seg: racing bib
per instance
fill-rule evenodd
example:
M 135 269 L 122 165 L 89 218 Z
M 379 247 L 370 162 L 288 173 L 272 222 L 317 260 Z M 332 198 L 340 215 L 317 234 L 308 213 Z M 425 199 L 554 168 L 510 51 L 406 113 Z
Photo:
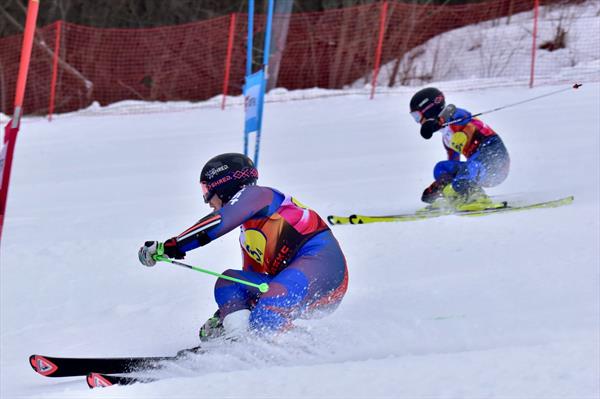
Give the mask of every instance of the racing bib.
M 254 260 L 261 265 L 263 264 L 266 245 L 266 237 L 261 231 L 253 229 L 246 229 L 248 230 L 243 230 L 243 234 L 240 235 L 240 242 L 242 247 L 247 254 Z
M 452 136 L 449 144 L 451 148 L 459 153 L 462 153 L 462 151 L 467 142 L 468 138 L 466 134 L 463 132 L 455 132 Z

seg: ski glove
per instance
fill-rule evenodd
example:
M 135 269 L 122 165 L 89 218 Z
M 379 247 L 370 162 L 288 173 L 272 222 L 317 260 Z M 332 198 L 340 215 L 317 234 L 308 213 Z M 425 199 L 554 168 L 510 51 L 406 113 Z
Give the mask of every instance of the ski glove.
M 155 266 L 156 262 L 155 256 L 164 254 L 164 244 L 156 241 L 146 241 L 143 246 L 139 249 L 138 256 L 139 259 L 142 264 L 148 267 Z
M 177 246 L 176 238 L 172 238 L 163 243 L 165 244 L 155 241 L 146 241 L 143 246 L 139 249 L 138 256 L 141 263 L 146 266 L 150 267 L 156 264 L 155 256 L 160 255 L 164 255 L 170 258 L 178 259 L 182 259 L 185 257 L 185 253 L 180 250 Z
M 425 139 L 430 139 L 432 136 L 434 132 L 438 131 L 442 127 L 438 121 L 434 119 L 427 119 L 422 125 L 420 131 L 421 136 Z

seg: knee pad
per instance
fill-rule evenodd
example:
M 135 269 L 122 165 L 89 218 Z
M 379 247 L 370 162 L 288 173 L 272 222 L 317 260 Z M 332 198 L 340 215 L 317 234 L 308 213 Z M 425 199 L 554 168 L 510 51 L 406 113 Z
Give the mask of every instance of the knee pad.
M 444 160 L 446 161 L 441 161 L 436 164 L 433 172 L 435 180 L 439 180 L 445 175 L 451 178 L 455 176 L 458 170 L 459 161 Z

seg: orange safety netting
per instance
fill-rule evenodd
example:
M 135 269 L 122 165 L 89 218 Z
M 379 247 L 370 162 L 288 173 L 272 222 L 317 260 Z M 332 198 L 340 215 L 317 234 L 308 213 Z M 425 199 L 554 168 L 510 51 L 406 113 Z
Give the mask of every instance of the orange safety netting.
M 53 68 L 53 55 L 58 24 L 62 24 L 54 112 L 67 112 L 87 107 L 94 102 L 105 105 L 125 100 L 168 101 L 202 101 L 221 94 L 223 90 L 231 16 L 222 17 L 184 25 L 144 29 L 101 29 L 60 22 L 38 29 L 32 55 L 24 106 L 25 113 L 44 114 L 48 112 Z M 321 12 L 293 14 L 279 70 L 277 86 L 289 89 L 313 88 L 342 88 L 362 79 L 368 84 L 374 66 L 382 15 L 382 3 Z M 386 71 L 379 81 L 382 86 L 424 83 L 427 78 L 422 71 L 411 70 L 406 58 L 415 48 L 441 33 L 457 28 L 503 17 L 510 24 L 510 17 L 533 8 L 534 0 L 495 0 L 482 3 L 453 6 L 419 5 L 388 1 L 380 62 Z M 0 39 L 0 111 L 9 115 L 13 112 L 13 103 L 21 43 L 21 36 Z M 228 94 L 237 96 L 241 93 L 245 71 L 247 15 L 237 14 L 234 30 Z M 531 63 L 531 27 L 527 26 L 523 42 L 513 43 L 522 53 L 524 67 L 516 71 L 497 70 L 482 64 L 480 77 L 508 76 L 512 73 L 527 74 Z M 265 15 L 258 15 L 255 22 L 256 60 L 262 59 L 260 52 Z M 473 65 L 481 55 L 473 54 L 474 60 L 462 59 L 463 63 Z M 594 41 L 598 38 L 578 38 Z M 557 2 L 548 0 L 541 5 Z

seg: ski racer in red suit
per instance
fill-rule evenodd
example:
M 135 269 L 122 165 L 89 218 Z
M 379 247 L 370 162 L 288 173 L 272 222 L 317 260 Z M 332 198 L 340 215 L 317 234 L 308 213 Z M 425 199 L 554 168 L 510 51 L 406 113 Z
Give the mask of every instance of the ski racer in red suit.
M 436 88 L 430 87 L 421 90 L 414 94 L 410 102 L 410 112 L 417 123 L 421 124 L 420 134 L 424 138 L 429 140 L 436 131 L 441 131 L 444 147 L 448 155 L 448 159 L 437 163 L 434 169 L 434 182 L 423 192 L 422 201 L 433 204 L 442 196 L 455 208 L 460 211 L 480 210 L 495 206 L 493 202 L 484 192 L 483 187 L 494 187 L 503 182 L 509 174 L 510 158 L 501 138 L 492 128 L 480 120 L 472 117 L 470 112 L 450 104 L 446 105 L 443 93 Z M 461 161 L 462 154 L 467 161 Z
M 142 264 L 152 267 L 156 262 L 153 257 L 159 251 L 171 258 L 182 259 L 188 251 L 207 244 L 240 226 L 240 241 L 243 257 L 243 270 L 226 270 L 223 274 L 257 284 L 268 283 L 270 289 L 263 294 L 256 288 L 223 279 L 217 279 L 214 294 L 219 310 L 200 328 L 200 339 L 204 341 L 219 336 L 239 336 L 249 329 L 260 332 L 281 331 L 290 327 L 294 319 L 308 316 L 315 310 L 333 311 L 340 303 L 346 291 L 348 283 L 348 273 L 345 258 L 337 241 L 326 224 L 317 213 L 301 204 L 293 198 L 274 189 L 255 185 L 259 174 L 252 161 L 242 154 L 230 153 L 213 157 L 203 168 L 200 179 L 205 202 L 211 205 L 214 211 L 177 236 L 162 242 L 148 241 L 139 249 L 139 258 Z

